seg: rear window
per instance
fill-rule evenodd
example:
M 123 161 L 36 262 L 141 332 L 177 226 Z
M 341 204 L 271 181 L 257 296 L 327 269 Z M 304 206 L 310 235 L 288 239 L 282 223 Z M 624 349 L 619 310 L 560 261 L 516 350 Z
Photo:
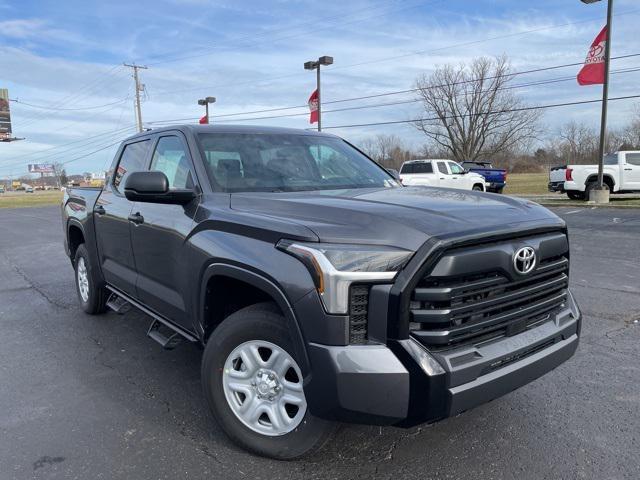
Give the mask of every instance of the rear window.
M 604 157 L 604 165 L 617 165 L 618 163 L 618 155 L 616 154 L 609 154 Z
M 138 142 L 129 144 L 125 146 L 113 176 L 113 185 L 116 190 L 120 190 L 121 184 L 124 188 L 127 176 L 134 171 L 140 171 L 145 169 L 145 162 L 150 144 L 150 140 L 145 140 Z
M 432 163 L 428 162 L 418 163 L 404 164 L 401 169 L 400 174 L 408 174 L 433 173 Z

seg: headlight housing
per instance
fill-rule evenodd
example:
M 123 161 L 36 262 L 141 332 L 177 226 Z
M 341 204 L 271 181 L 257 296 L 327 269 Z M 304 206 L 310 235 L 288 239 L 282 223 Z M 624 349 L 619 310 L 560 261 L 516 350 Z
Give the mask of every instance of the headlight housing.
M 354 283 L 372 283 L 384 281 L 391 281 L 412 256 L 414 252 L 392 247 L 369 245 L 312 243 L 297 242 L 286 240 L 282 240 L 277 244 L 277 248 L 299 259 L 308 269 L 319 293 L 326 311 L 333 314 L 347 314 L 349 309 L 349 286 Z

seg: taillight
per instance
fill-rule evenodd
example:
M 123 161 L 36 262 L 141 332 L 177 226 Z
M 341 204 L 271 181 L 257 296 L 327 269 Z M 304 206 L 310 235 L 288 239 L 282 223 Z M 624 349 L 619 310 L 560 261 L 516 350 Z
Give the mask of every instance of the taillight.
M 572 169 L 570 168 L 566 168 L 565 173 L 565 177 L 566 181 L 573 181 L 572 176 Z
M 506 182 L 507 180 L 507 172 L 505 171 L 503 175 L 503 181 Z

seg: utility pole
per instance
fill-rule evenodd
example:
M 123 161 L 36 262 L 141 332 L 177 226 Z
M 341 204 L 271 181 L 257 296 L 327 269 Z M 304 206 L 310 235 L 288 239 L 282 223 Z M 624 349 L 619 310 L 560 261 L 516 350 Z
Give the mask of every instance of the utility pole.
M 143 130 L 142 123 L 140 93 L 143 89 L 143 86 L 140 85 L 138 70 L 141 69 L 147 69 L 147 66 L 142 66 L 134 64 L 128 64 L 124 63 L 123 65 L 133 69 L 133 76 L 135 83 L 135 96 L 136 116 L 137 120 L 138 132 L 142 132 Z

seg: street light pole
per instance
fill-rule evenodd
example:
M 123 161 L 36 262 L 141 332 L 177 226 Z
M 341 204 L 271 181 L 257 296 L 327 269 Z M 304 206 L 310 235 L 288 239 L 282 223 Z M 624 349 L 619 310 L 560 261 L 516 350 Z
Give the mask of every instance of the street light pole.
M 215 103 L 216 101 L 216 97 L 208 96 L 203 99 L 199 99 L 198 101 L 198 105 L 205 106 L 205 115 L 207 122 L 207 124 L 210 124 L 209 108 L 209 104 Z
M 322 56 L 316 61 L 309 61 L 304 63 L 304 68 L 307 70 L 316 70 L 317 96 L 317 100 L 318 104 L 317 108 L 318 118 L 317 125 L 319 133 L 322 129 L 321 106 L 321 78 L 320 69 L 321 65 L 329 65 L 333 64 L 333 57 L 327 56 Z

